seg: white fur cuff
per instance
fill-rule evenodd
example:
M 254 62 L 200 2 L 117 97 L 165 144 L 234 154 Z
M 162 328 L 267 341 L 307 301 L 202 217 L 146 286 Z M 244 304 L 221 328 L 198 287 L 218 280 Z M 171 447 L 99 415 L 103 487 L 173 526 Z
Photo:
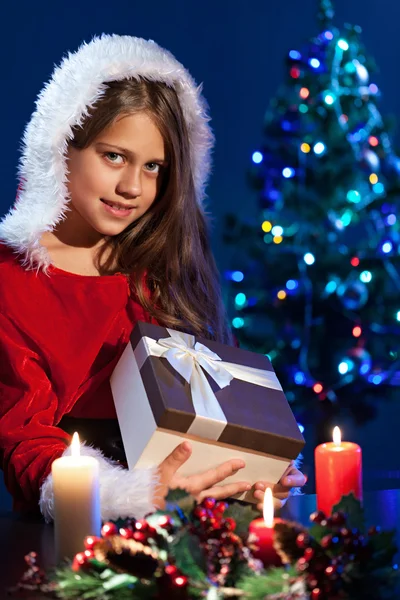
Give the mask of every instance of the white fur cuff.
M 125 469 L 118 464 L 104 457 L 101 451 L 95 448 L 81 444 L 81 455 L 94 457 L 98 460 L 100 469 L 100 493 L 101 515 L 103 521 L 132 517 L 139 519 L 155 510 L 153 499 L 154 490 L 158 482 L 156 468 L 140 469 L 130 471 Z M 47 522 L 54 521 L 54 501 L 52 476 L 51 472 L 44 481 L 41 487 L 39 504 L 41 512 Z M 68 447 L 63 454 L 65 456 L 70 455 L 70 447 Z

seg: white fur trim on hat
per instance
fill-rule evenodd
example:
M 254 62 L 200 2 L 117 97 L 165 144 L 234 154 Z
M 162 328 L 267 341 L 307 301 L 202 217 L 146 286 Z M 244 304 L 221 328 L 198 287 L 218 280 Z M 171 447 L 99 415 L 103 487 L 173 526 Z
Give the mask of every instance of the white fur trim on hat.
M 177 92 L 188 128 L 191 153 L 190 158 L 198 202 L 202 206 L 205 187 L 210 170 L 210 155 L 214 140 L 209 124 L 208 109 L 200 89 L 189 73 L 171 54 L 153 41 L 129 36 L 109 35 L 103 34 L 64 58 L 60 66 L 55 68 L 52 78 L 40 92 L 33 115 L 25 130 L 19 172 L 21 185 L 16 204 L 0 223 L 0 239 L 22 256 L 24 265 L 29 268 L 46 269 L 51 261 L 46 249 L 39 244 L 42 233 L 52 230 L 65 216 L 68 209 L 66 154 L 68 141 L 72 138 L 72 128 L 83 123 L 88 111 L 104 94 L 107 82 L 140 77 L 155 81 L 160 81 L 174 87 Z

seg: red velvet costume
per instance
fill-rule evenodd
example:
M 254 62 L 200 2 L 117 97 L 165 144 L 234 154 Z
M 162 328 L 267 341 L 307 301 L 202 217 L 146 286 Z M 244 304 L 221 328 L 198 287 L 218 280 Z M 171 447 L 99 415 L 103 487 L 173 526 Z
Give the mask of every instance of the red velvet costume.
M 0 287 L 0 455 L 7 485 L 13 495 L 15 508 L 39 508 L 47 521 L 54 519 L 54 496 L 50 465 L 55 458 L 70 452 L 67 420 L 81 419 L 81 454 L 95 456 L 99 463 L 101 514 L 104 520 L 133 516 L 140 518 L 154 509 L 154 496 L 157 480 L 157 468 L 125 470 L 119 463 L 123 458 L 105 450 L 103 439 L 113 439 L 112 427 L 117 428 L 109 378 L 127 342 L 135 322 L 149 318 L 129 294 L 128 279 L 120 274 L 106 277 L 75 275 L 55 268 L 49 251 L 41 243 L 43 234 L 54 230 L 67 215 L 71 199 L 68 188 L 68 149 L 76 127 L 80 127 L 102 97 L 109 82 L 140 78 L 157 82 L 174 89 L 185 120 L 189 152 L 185 160 L 193 182 L 195 197 L 201 211 L 209 169 L 213 140 L 206 103 L 199 87 L 189 73 L 171 54 L 152 41 L 134 37 L 102 34 L 65 56 L 38 97 L 35 109 L 24 133 L 19 171 L 20 183 L 17 202 L 0 222 Z M 106 188 L 107 199 L 118 202 L 120 191 L 116 183 L 116 189 Z M 87 435 L 92 421 L 92 435 Z
M 1 459 L 7 485 L 13 496 L 16 509 L 38 507 L 39 486 L 50 470 L 51 462 L 63 453 L 70 441 L 69 436 L 56 426 L 67 412 L 73 417 L 96 418 L 116 418 L 109 380 L 110 375 L 129 339 L 134 323 L 138 320 L 149 321 L 149 317 L 129 293 L 128 279 L 123 275 L 96 277 L 76 275 L 51 267 L 48 274 L 25 270 L 8 247 L 0 244 L 0 421 Z
M 213 139 L 206 103 L 197 84 L 183 66 L 169 53 L 152 41 L 129 36 L 103 35 L 66 56 L 40 94 L 33 114 L 25 130 L 19 171 L 21 179 L 17 203 L 0 222 L 0 455 L 7 485 L 13 496 L 15 509 L 39 507 L 46 520 L 54 519 L 54 497 L 51 464 L 54 459 L 70 452 L 65 416 L 91 420 L 116 419 L 109 378 L 128 341 L 135 322 L 150 318 L 129 293 L 128 279 L 124 275 L 104 276 L 85 276 L 72 274 L 53 267 L 49 250 L 41 244 L 43 234 L 54 230 L 68 214 L 69 205 L 67 153 L 76 127 L 81 126 L 101 98 L 109 82 L 134 78 L 157 81 L 175 90 L 185 122 L 189 152 L 185 158 L 185 167 L 190 173 L 198 207 L 202 210 L 205 187 L 210 170 Z M 100 497 L 103 520 L 129 517 L 142 517 L 154 509 L 154 494 L 157 481 L 157 468 L 127 470 L 109 458 L 103 447 L 88 436 L 82 439 L 81 454 L 95 456 L 99 463 Z M 120 196 L 117 186 L 106 199 L 116 201 Z M 109 435 L 108 422 L 102 429 Z

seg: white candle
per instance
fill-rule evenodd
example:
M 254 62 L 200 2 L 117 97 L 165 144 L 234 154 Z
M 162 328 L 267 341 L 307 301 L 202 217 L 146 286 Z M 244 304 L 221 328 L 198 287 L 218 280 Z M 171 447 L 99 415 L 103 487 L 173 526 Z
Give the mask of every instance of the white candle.
M 52 468 L 54 503 L 55 546 L 57 561 L 67 558 L 73 558 L 77 552 L 82 551 L 84 538 L 89 535 L 100 535 L 101 521 L 99 487 L 99 463 L 94 457 L 80 456 L 80 447 L 79 436 L 75 432 L 71 445 L 71 456 L 63 456 L 53 461 Z

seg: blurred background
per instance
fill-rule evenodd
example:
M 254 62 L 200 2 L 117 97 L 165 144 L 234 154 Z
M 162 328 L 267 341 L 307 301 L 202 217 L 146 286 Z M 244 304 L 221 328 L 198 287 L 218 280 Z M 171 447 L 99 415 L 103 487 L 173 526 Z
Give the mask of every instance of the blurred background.
M 392 317 L 394 303 L 400 300 L 398 287 L 398 224 L 386 222 L 389 214 L 396 214 L 398 175 L 394 153 L 400 141 L 398 128 L 389 132 L 386 116 L 399 117 L 400 6 L 395 0 L 336 0 L 333 22 L 338 31 L 317 19 L 318 0 L 254 0 L 248 3 L 204 0 L 200 3 L 179 1 L 143 3 L 124 0 L 112 3 L 101 0 L 37 2 L 7 3 L 0 8 L 3 82 L 1 95 L 2 135 L 0 168 L 2 185 L 0 209 L 3 214 L 13 202 L 17 185 L 18 148 L 26 124 L 33 110 L 35 98 L 63 54 L 102 32 L 133 35 L 153 39 L 170 50 L 204 86 L 204 94 L 209 103 L 216 140 L 213 172 L 208 191 L 208 208 L 213 217 L 212 244 L 222 276 L 227 307 L 232 323 L 241 345 L 269 354 L 303 428 L 306 441 L 304 469 L 309 477 L 308 491 L 313 493 L 313 451 L 316 443 L 328 440 L 331 423 L 341 425 L 344 439 L 358 442 L 363 448 L 365 486 L 370 489 L 399 488 L 400 462 L 396 441 L 400 424 L 399 396 L 396 377 L 398 339 L 396 323 L 381 324 Z M 355 153 L 341 164 L 342 148 L 361 150 L 362 139 L 350 139 L 345 127 L 334 128 L 327 98 L 335 53 L 322 47 L 347 36 L 352 65 L 363 65 L 368 74 L 357 68 L 357 77 L 340 83 L 339 97 L 347 85 L 347 114 L 361 130 L 367 121 L 364 108 L 373 104 L 385 120 L 377 119 L 365 142 L 379 159 Z M 297 238 L 298 256 L 313 253 L 318 270 L 282 273 L 282 282 L 268 279 L 268 265 L 274 270 L 284 262 L 285 224 L 282 244 L 263 240 L 268 227 L 290 222 L 301 224 L 288 241 L 287 252 Z M 340 225 L 347 188 L 363 195 L 367 184 L 381 183 L 383 177 L 386 189 L 375 192 L 374 201 L 353 219 L 359 233 L 350 242 L 341 236 L 348 223 Z M 387 273 L 387 287 L 351 288 L 348 269 L 351 259 L 359 259 L 357 275 Z M 368 241 L 363 234 L 369 231 L 368 223 L 376 223 L 380 212 L 392 245 L 390 267 L 386 266 L 375 229 Z M 275 177 L 285 168 L 294 169 L 291 185 L 295 184 L 299 164 L 303 175 L 302 203 L 295 188 L 280 186 Z M 318 323 L 303 320 L 308 305 L 302 291 L 311 283 L 318 308 Z M 296 114 L 304 99 L 308 121 L 293 128 L 282 125 L 288 112 Z M 299 283 L 286 309 L 276 303 L 277 293 L 291 289 L 285 287 L 288 280 Z M 338 304 L 332 307 L 320 302 L 330 281 L 336 281 Z M 371 360 L 360 374 L 360 364 L 348 353 L 354 347 L 368 352 Z M 324 163 L 306 162 L 308 152 L 316 161 L 315 143 L 323 143 Z M 308 193 L 319 194 L 319 207 L 303 211 Z M 387 288 L 391 314 L 382 314 L 382 291 Z M 331 176 L 328 198 L 320 186 L 328 171 Z M 381 335 L 379 344 L 366 335 L 379 326 Z M 308 41 L 328 30 L 335 32 L 317 43 Z M 264 191 L 274 185 L 278 195 L 267 199 Z M 299 355 L 307 329 L 307 356 Z M 335 153 L 329 155 L 329 135 L 334 136 Z M 329 212 L 333 231 L 328 238 L 326 216 Z M 345 23 L 361 26 L 362 32 L 343 27 Z M 336 194 L 332 176 L 340 185 L 342 197 Z M 383 354 L 392 360 L 388 365 L 378 361 Z M 302 229 L 306 220 L 313 224 L 312 231 Z M 377 70 L 372 73 L 369 56 L 375 60 Z M 389 208 L 382 206 L 390 188 Z M 231 279 L 236 270 L 244 275 L 242 279 Z M 349 170 L 359 175 L 349 183 Z M 310 343 L 314 330 L 318 330 L 315 344 Z M 332 378 L 332 369 L 345 379 Z M 358 337 L 353 332 L 358 325 L 362 331 Z M 336 113 L 336 125 L 344 124 Z M 319 243 L 313 244 L 319 227 Z M 381 316 L 375 324 L 375 308 Z M 393 170 L 382 168 L 390 161 Z M 244 246 L 237 245 L 237 233 Z M 341 57 L 340 70 L 347 62 Z M 323 347 L 324 361 L 319 362 Z

